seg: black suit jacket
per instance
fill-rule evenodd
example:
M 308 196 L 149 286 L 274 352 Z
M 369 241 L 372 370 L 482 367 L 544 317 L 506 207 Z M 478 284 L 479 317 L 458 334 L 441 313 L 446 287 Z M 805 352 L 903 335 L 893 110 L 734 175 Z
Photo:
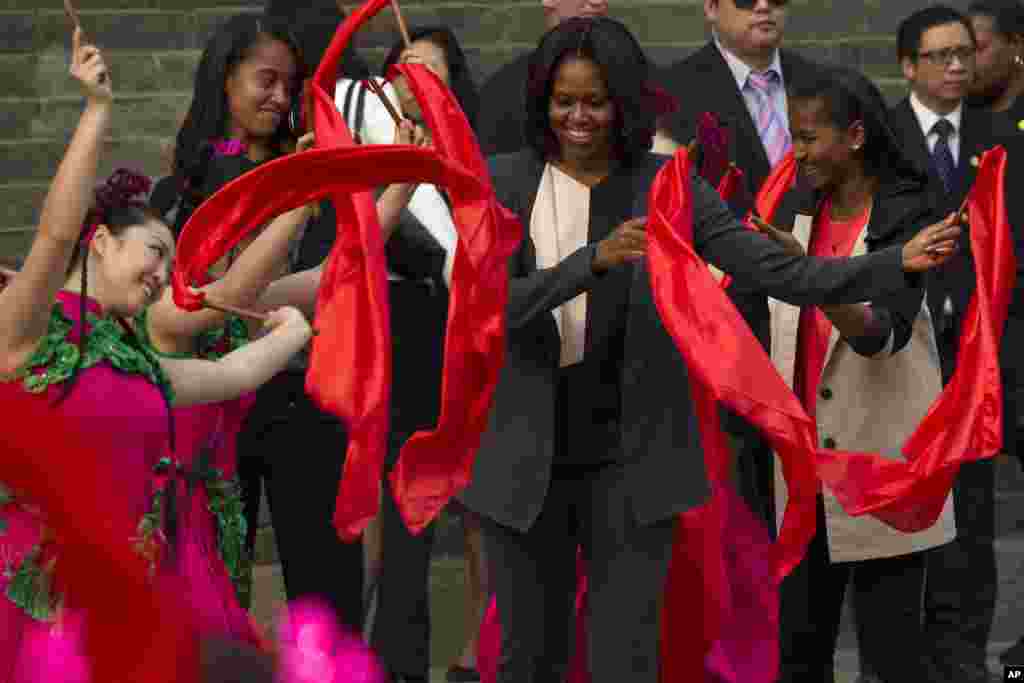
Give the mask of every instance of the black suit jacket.
M 560 344 L 551 310 L 584 291 L 594 292 L 605 283 L 591 271 L 595 245 L 586 246 L 549 269 L 538 270 L 527 227 L 543 165 L 527 151 L 492 159 L 492 177 L 498 200 L 518 214 L 525 228 L 522 244 L 510 262 L 507 355 L 496 392 L 489 426 L 477 455 L 472 482 L 460 497 L 467 506 L 505 526 L 527 530 L 541 512 L 550 480 L 554 450 L 555 403 Z M 594 325 L 588 313 L 587 353 L 607 353 L 608 368 L 617 367 L 618 377 L 610 378 L 619 396 L 618 421 L 593 425 L 598 438 L 617 438 L 624 475 L 637 520 L 645 524 L 665 519 L 701 503 L 709 492 L 699 437 L 687 387 L 686 366 L 661 323 L 652 298 L 644 265 L 609 273 L 615 288 L 623 287 L 626 300 L 624 337 L 619 348 Z M 694 178 L 694 232 L 696 249 L 708 260 L 733 275 L 739 285 L 798 305 L 866 301 L 904 289 L 914 281 L 903 274 L 900 249 L 887 249 L 850 260 L 823 260 L 793 257 L 775 243 L 741 225 L 706 182 Z M 620 175 L 620 182 L 634 187 L 636 206 L 644 201 L 653 172 L 664 159 L 649 154 L 641 164 Z M 619 311 L 618 303 L 605 311 Z
M 964 107 L 961 119 L 958 162 L 953 185 L 950 191 L 946 190 L 935 168 L 925 135 L 908 97 L 890 110 L 890 122 L 897 137 L 903 143 L 905 153 L 923 170 L 927 171 L 929 196 L 938 216 L 942 218 L 959 208 L 974 182 L 977 172 L 976 164 L 983 152 L 1006 141 L 1005 125 L 985 111 Z M 965 233 L 960 253 L 948 263 L 930 273 L 927 297 L 939 337 L 946 380 L 951 374 L 955 359 L 957 331 L 974 289 L 974 271 L 968 237 Z M 947 315 L 944 311 L 944 304 L 948 296 L 954 313 Z

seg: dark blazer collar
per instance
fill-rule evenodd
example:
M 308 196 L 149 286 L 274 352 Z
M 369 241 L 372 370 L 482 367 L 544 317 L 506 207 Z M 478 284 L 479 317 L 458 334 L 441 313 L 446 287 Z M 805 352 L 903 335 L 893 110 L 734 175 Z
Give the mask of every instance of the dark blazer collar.
M 898 137 L 902 138 L 905 153 L 916 163 L 921 170 L 926 172 L 930 182 L 936 187 L 942 187 L 942 182 L 935 168 L 924 132 L 910 102 L 909 97 L 905 97 L 895 108 L 891 117 L 891 122 Z M 965 128 L 962 120 L 961 129 Z

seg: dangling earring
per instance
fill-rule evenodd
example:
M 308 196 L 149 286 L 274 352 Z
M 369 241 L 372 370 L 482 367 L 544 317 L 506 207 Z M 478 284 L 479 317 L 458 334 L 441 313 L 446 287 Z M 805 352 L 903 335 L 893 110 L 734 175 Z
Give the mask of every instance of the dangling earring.
M 1014 59 L 1014 65 L 1019 68 L 1024 66 L 1024 58 L 1021 54 L 1017 54 Z

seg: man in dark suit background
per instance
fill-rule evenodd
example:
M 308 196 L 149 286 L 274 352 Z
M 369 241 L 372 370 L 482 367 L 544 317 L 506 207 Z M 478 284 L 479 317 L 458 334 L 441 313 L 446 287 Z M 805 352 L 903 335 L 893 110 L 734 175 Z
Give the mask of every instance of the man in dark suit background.
M 500 68 L 483 84 L 480 94 L 481 106 L 477 122 L 477 135 L 484 156 L 516 152 L 525 146 L 524 128 L 526 107 L 524 106 L 530 50 Z M 579 16 L 605 16 L 608 12 L 608 0 L 542 0 L 546 29 L 550 30 L 564 20 Z
M 730 158 L 745 174 L 745 190 L 732 206 L 740 214 L 745 214 L 772 167 L 791 147 L 785 89 L 786 83 L 812 72 L 815 65 L 791 51 L 781 49 L 787 15 L 785 0 L 704 0 L 704 10 L 713 38 L 699 51 L 661 71 L 659 84 L 675 97 L 680 108 L 662 122 L 668 135 L 679 144 L 688 144 L 695 136 L 698 121 L 703 113 L 712 111 L 731 132 Z M 773 460 L 762 438 L 751 428 L 730 414 L 723 424 L 734 437 L 738 486 L 751 508 L 774 530 L 772 490 Z M 769 315 L 766 297 L 760 294 L 742 294 L 730 289 L 731 299 L 763 346 L 768 349 L 770 337 Z
M 916 12 L 899 25 L 898 54 L 904 75 L 910 86 L 910 94 L 890 111 L 890 122 L 909 155 L 928 174 L 931 198 L 941 216 L 957 210 L 973 183 L 980 154 L 1003 141 L 1005 129 L 987 112 L 964 105 L 975 72 L 976 42 L 970 21 L 956 10 L 937 5 Z M 994 545 L 994 468 L 991 459 L 963 464 L 954 487 L 954 497 L 957 537 L 953 542 L 930 551 L 925 593 L 925 636 L 938 671 L 949 680 L 971 683 L 989 680 L 985 664 L 986 648 L 995 612 L 997 574 Z M 951 262 L 933 272 L 926 294 L 939 344 L 945 382 L 953 373 L 960 327 L 975 283 L 969 248 L 965 248 Z

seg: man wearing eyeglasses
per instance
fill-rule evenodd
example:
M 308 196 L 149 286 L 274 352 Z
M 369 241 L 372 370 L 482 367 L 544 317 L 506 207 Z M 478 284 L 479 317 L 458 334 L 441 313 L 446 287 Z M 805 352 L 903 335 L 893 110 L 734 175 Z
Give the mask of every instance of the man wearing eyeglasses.
M 939 216 L 957 210 L 975 180 L 977 161 L 985 150 L 1001 142 L 1004 128 L 987 112 L 965 106 L 964 102 L 975 74 L 976 40 L 970 21 L 952 8 L 936 5 L 916 12 L 903 21 L 898 30 L 898 57 L 911 93 L 891 111 L 891 125 L 908 152 L 929 175 L 929 185 Z M 943 680 L 971 683 L 990 680 L 985 666 L 986 648 L 994 616 L 997 581 L 994 545 L 994 471 L 991 459 L 962 465 L 954 490 L 957 538 L 951 543 L 929 551 L 924 608 L 925 640 Z M 939 343 L 945 381 L 951 377 L 956 353 L 959 321 L 963 319 L 973 287 L 973 270 L 970 266 L 969 247 L 958 258 L 937 271 L 928 286 L 928 299 Z M 870 669 L 870 661 L 861 665 Z

